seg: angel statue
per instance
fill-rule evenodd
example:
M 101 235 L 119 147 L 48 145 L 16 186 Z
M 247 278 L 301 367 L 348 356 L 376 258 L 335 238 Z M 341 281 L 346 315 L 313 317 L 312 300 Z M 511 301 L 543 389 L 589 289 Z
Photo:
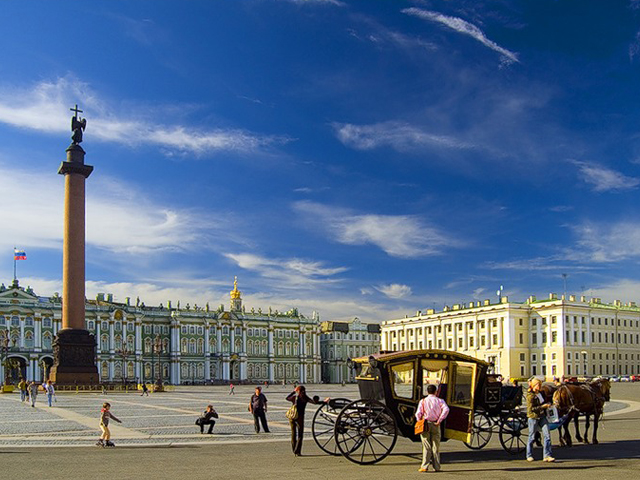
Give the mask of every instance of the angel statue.
M 82 113 L 82 110 L 78 109 L 77 104 L 74 109 L 69 109 L 75 113 L 71 120 L 71 129 L 73 133 L 71 138 L 74 145 L 79 145 L 83 140 L 83 132 L 86 128 L 86 119 L 78 117 L 78 113 Z

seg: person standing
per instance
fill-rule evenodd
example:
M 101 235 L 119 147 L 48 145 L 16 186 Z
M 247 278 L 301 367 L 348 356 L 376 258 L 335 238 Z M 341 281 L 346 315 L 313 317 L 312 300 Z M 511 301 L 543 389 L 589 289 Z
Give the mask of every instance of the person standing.
M 265 433 L 270 433 L 267 423 L 266 415 L 267 409 L 267 398 L 262 392 L 261 386 L 257 386 L 254 393 L 251 398 L 249 406 L 249 411 L 253 414 L 254 420 L 254 426 L 256 433 L 260 433 L 260 422 L 262 423 L 262 427 Z
M 217 419 L 218 415 L 212 405 L 208 405 L 202 415 L 196 423 L 200 426 L 201 434 L 204 434 L 204 426 L 209 424 L 209 428 L 207 434 L 211 434 L 214 426 L 216 422 L 215 422 L 214 418 Z
M 52 402 L 55 396 L 55 390 L 51 380 L 48 380 L 44 388 L 47 396 L 48 404 L 49 407 L 52 407 Z M 57 397 L 56 400 L 57 402 Z
M 230 383 L 229 395 L 235 395 L 234 388 L 234 384 L 232 383 Z
M 554 462 L 555 460 L 552 456 L 552 450 L 550 432 L 546 414 L 546 410 L 552 405 L 549 403 L 545 403 L 542 395 L 540 392 L 542 386 L 542 382 L 539 378 L 533 377 L 529 380 L 529 386 L 526 399 L 527 399 L 528 435 L 528 440 L 526 450 L 527 461 L 534 462 L 533 451 L 533 444 L 535 441 L 537 432 L 542 431 L 543 437 L 543 461 L 548 462 Z
M 38 391 L 38 385 L 33 381 L 29 383 L 28 388 L 30 402 L 32 407 L 36 408 L 35 407 Z
M 441 436 L 440 425 L 446 418 L 449 412 L 449 408 L 444 400 L 436 396 L 437 389 L 435 385 L 427 385 L 427 396 L 420 401 L 415 416 L 416 420 L 424 420 L 424 429 L 421 435 L 421 440 L 423 448 L 423 454 L 422 463 L 419 472 L 427 472 L 430 464 L 436 472 L 441 470 L 439 446 Z
M 113 442 L 110 441 L 111 437 L 110 430 L 108 426 L 111 419 L 119 423 L 123 423 L 109 411 L 111 406 L 109 403 L 105 402 L 101 410 L 100 422 L 100 426 L 102 433 L 96 445 L 104 447 L 110 447 L 115 446 Z
M 290 402 L 296 406 L 297 414 L 297 418 L 293 419 L 289 419 L 291 430 L 291 443 L 293 452 L 295 456 L 301 456 L 301 452 L 304 430 L 304 418 L 306 406 L 309 403 L 317 404 L 321 403 L 318 396 L 311 398 L 307 396 L 305 387 L 302 385 L 298 385 L 293 392 L 286 397 L 286 400 Z M 331 399 L 327 397 L 324 402 L 327 402 Z
M 28 394 L 27 389 L 27 382 L 21 376 L 18 386 L 20 393 L 21 402 L 25 402 L 27 399 Z
M 141 396 L 144 396 L 146 394 L 148 397 L 149 395 L 149 390 L 146 384 L 146 382 L 143 382 L 142 385 L 142 392 Z

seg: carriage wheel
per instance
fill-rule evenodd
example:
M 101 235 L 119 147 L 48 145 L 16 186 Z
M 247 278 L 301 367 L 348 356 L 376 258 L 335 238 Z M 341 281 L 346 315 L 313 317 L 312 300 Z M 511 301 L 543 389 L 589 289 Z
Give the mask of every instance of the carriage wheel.
M 528 420 L 525 414 L 521 414 L 515 413 L 502 417 L 501 420 L 499 435 L 500 441 L 505 451 L 513 455 L 522 453 L 526 448 L 528 436 Z
M 359 400 L 350 403 L 343 408 L 336 419 L 335 428 L 335 439 L 338 449 L 348 460 L 361 465 L 377 463 L 389 455 L 395 445 L 398 434 L 395 420 L 390 411 L 385 405 L 375 400 Z
M 335 441 L 335 421 L 341 409 L 352 401 L 342 398 L 331 399 L 328 403 L 323 403 L 321 407 L 317 409 L 313 418 L 311 427 L 313 439 L 321 450 L 331 455 L 341 455 Z
M 487 413 L 481 410 L 479 410 L 474 412 L 473 424 L 471 434 L 471 442 L 463 442 L 467 447 L 474 450 L 479 450 L 486 446 L 490 440 L 493 432 L 493 427 L 494 423 Z

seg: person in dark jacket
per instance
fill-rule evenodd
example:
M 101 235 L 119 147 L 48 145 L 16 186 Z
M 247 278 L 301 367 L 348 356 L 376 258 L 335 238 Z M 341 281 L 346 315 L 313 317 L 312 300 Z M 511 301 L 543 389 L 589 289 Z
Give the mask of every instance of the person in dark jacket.
M 292 449 L 295 456 L 300 456 L 302 446 L 304 430 L 304 418 L 306 406 L 309 403 L 317 404 L 321 403 L 318 396 L 311 398 L 307 396 L 305 387 L 302 385 L 298 385 L 293 392 L 286 397 L 286 400 L 296 405 L 297 413 L 297 418 L 289 420 L 291 431 L 291 439 Z M 327 402 L 331 399 L 327 397 L 324 402 Z
M 212 405 L 208 405 L 202 416 L 198 420 L 198 425 L 200 426 L 201 434 L 204 434 L 204 429 L 205 425 L 209 425 L 208 434 L 212 434 L 212 432 L 215 422 L 214 418 L 217 419 L 218 415 Z
M 254 425 L 256 433 L 260 433 L 260 422 L 262 423 L 262 427 L 265 433 L 270 433 L 267 423 L 266 415 L 267 409 L 267 401 L 266 397 L 262 392 L 261 386 L 257 386 L 254 393 L 251 398 L 249 406 L 249 411 L 253 414 L 254 420 Z

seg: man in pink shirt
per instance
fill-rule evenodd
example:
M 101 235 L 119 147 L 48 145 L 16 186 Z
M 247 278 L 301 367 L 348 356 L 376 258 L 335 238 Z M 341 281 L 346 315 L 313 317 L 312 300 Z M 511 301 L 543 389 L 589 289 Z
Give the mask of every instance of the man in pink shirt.
M 417 420 L 425 420 L 424 432 L 420 435 L 423 447 L 423 455 L 422 464 L 419 470 L 421 472 L 427 472 L 429 465 L 432 465 L 435 471 L 440 471 L 441 467 L 440 462 L 439 448 L 441 435 L 440 432 L 440 424 L 447 416 L 449 412 L 449 408 L 444 400 L 435 396 L 437 390 L 435 385 L 427 385 L 427 391 L 428 395 L 420 401 L 415 416 Z

